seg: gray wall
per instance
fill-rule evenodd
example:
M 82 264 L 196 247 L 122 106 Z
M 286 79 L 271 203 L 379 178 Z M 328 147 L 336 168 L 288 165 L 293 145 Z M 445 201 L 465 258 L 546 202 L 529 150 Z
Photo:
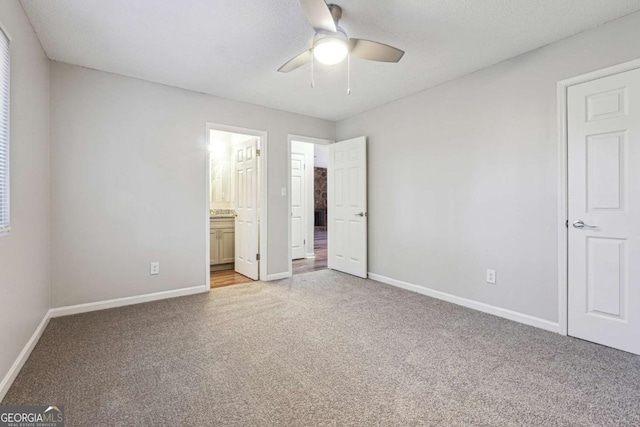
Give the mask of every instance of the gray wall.
M 634 14 L 595 29 L 343 121 L 337 123 L 337 139 L 342 140 L 360 135 L 369 136 L 369 248 L 371 272 L 552 321 L 557 321 L 557 298 L 558 250 L 557 246 L 558 174 L 556 81 L 640 57 L 640 14 Z M 497 270 L 497 285 L 485 284 L 485 271 L 488 267 Z
M 280 194 L 287 181 L 287 137 L 289 133 L 331 139 L 336 135 L 334 123 L 83 68 L 54 62 L 51 67 L 52 231 L 53 265 L 52 306 L 56 307 L 201 285 L 205 284 L 205 233 L 202 215 L 206 208 L 205 189 L 205 125 L 206 121 L 268 131 L 268 178 L 268 274 L 288 272 L 288 242 L 280 237 L 287 235 L 288 199 Z M 150 261 L 161 261 L 161 274 L 150 277 L 148 270 Z
M 0 380 L 4 377 L 29 339 L 49 308 L 50 294 L 50 230 L 49 187 L 49 63 L 18 1 L 0 1 L 0 23 L 11 36 L 11 216 L 12 233 L 0 238 Z

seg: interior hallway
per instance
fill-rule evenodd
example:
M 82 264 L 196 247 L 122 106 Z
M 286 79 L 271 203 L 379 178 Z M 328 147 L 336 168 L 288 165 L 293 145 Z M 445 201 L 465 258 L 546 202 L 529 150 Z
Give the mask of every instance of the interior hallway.
M 328 268 L 327 256 L 328 248 L 327 232 L 326 227 L 315 227 L 314 232 L 314 247 L 315 259 L 299 259 L 293 261 L 293 275 L 320 270 Z

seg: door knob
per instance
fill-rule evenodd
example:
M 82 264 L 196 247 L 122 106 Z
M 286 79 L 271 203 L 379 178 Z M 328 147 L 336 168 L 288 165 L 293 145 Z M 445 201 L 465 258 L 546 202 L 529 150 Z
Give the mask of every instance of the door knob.
M 596 228 L 598 227 L 594 225 L 590 225 L 585 223 L 581 220 L 577 220 L 572 223 L 572 224 L 574 228 L 582 229 L 585 228 Z
M 365 212 L 360 212 L 356 214 L 355 215 L 355 216 L 362 217 L 366 217 L 367 215 L 367 213 Z

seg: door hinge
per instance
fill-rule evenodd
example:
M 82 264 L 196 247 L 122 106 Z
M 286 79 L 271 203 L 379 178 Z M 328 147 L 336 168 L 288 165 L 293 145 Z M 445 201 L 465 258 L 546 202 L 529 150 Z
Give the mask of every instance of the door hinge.
M 306 245 L 306 239 L 304 239 L 303 242 L 304 245 Z
M 260 253 L 256 254 L 256 260 L 259 261 L 260 259 L 260 254 L 258 254 Z
M 260 149 L 256 149 L 256 156 L 260 156 L 261 155 L 261 151 Z
M 565 225 L 566 228 L 568 228 L 569 222 L 568 224 L 568 220 L 566 220 Z

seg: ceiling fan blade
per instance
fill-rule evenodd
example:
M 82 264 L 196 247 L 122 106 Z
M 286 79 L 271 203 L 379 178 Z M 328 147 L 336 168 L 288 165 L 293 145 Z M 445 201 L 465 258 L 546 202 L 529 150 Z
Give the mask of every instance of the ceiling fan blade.
M 405 52 L 399 49 L 385 44 L 363 39 L 349 38 L 350 55 L 353 57 L 375 61 L 398 63 L 403 56 Z
M 311 50 L 308 50 L 298 55 L 286 63 L 277 70 L 280 72 L 287 73 L 296 69 L 312 61 L 313 54 Z
M 332 32 L 336 32 L 337 30 L 335 22 L 329 9 L 324 0 L 300 0 L 304 13 L 312 26 L 316 31 L 321 30 Z

